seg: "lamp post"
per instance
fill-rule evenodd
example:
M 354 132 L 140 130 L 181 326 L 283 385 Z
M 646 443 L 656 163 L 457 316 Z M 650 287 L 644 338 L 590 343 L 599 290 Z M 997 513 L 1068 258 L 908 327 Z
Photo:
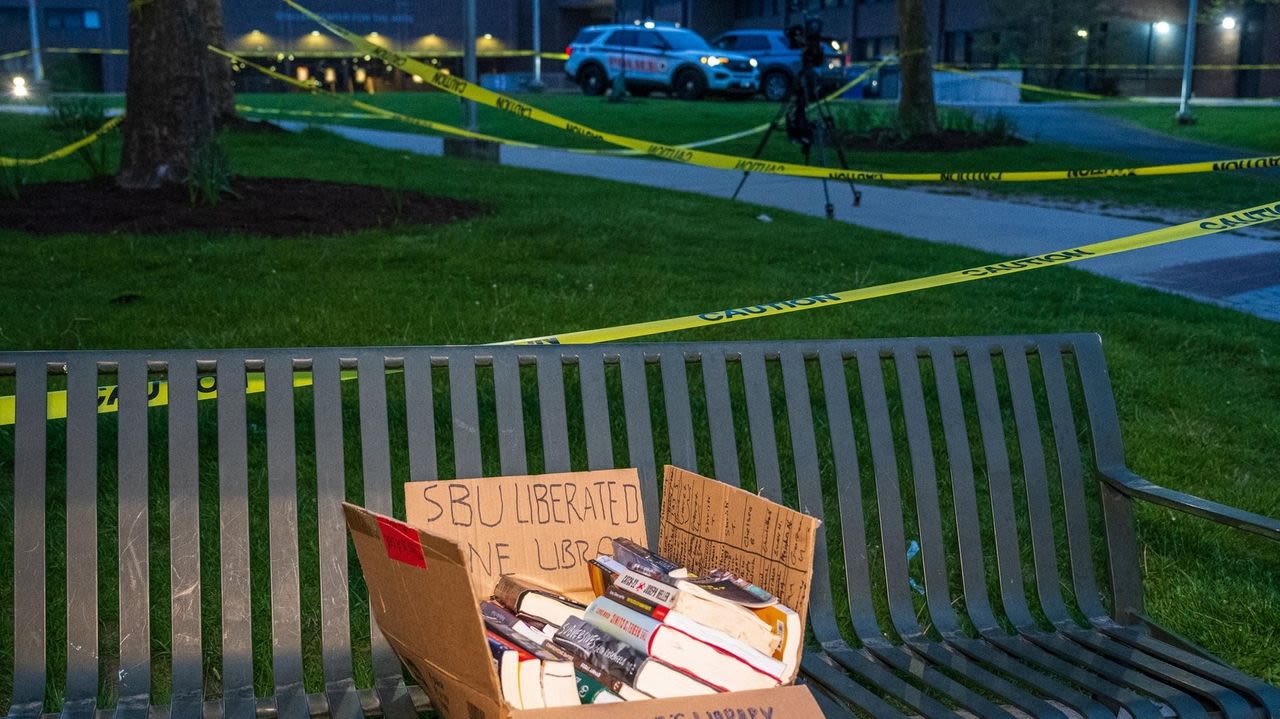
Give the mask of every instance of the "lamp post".
M 540 0 L 532 0 L 532 41 L 534 76 L 531 88 L 540 90 L 543 86 L 542 77 L 541 32 L 540 24 L 541 4 Z
M 1197 22 L 1197 0 L 1189 0 L 1185 42 L 1184 57 L 1179 109 L 1176 115 L 1176 121 L 1180 124 L 1195 124 L 1195 118 L 1190 114 L 1189 102 L 1192 89 L 1195 46 Z
M 44 70 L 43 66 L 39 32 L 39 21 L 36 0 L 28 0 L 30 35 L 33 80 L 38 84 L 44 81 Z
M 477 29 L 476 0 L 466 0 L 465 6 L 464 39 L 464 79 L 469 83 L 477 83 L 477 62 L 476 35 Z M 474 132 L 478 129 L 477 108 L 473 100 L 463 100 L 464 115 L 467 129 Z

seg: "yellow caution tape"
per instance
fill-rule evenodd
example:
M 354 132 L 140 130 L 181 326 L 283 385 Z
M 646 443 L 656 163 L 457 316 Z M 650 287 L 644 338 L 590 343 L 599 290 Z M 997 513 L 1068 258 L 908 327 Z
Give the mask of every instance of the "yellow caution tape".
M 644 140 L 602 131 L 568 119 L 482 87 L 377 45 L 357 34 L 340 27 L 292 0 L 282 1 L 371 56 L 376 56 L 389 65 L 422 77 L 425 82 L 448 93 L 575 134 L 673 161 L 707 167 L 779 175 L 830 179 L 838 181 L 989 182 L 999 181 L 1012 182 L 1069 180 L 1111 177 L 1187 174 L 1271 167 L 1280 167 L 1280 155 L 1265 156 L 1228 160 L 1127 168 L 1027 171 L 974 171 L 907 173 L 870 170 L 819 167 L 728 155 Z
M 123 121 L 125 115 L 121 114 L 108 120 L 98 129 L 82 138 L 70 144 L 39 157 L 33 158 L 17 158 L 0 156 L 0 166 L 10 167 L 19 166 L 31 166 L 38 165 L 66 157 L 83 148 L 101 139 Z
M 470 132 L 458 127 L 424 120 L 415 117 L 389 111 L 358 101 L 345 94 L 329 91 L 315 82 L 300 81 L 249 60 L 235 53 L 210 45 L 209 50 L 270 77 L 331 100 L 368 110 L 367 114 L 340 113 L 280 108 L 264 108 L 237 104 L 237 109 L 250 113 L 343 119 L 377 119 L 396 120 L 450 134 L 528 148 L 551 149 L 585 154 L 642 155 L 646 153 L 636 150 L 598 150 L 541 145 Z M 679 145 L 680 148 L 694 148 L 716 144 L 757 134 L 767 129 L 770 123 L 765 123 L 738 132 Z M 818 102 L 829 102 L 870 78 L 876 71 L 895 58 L 891 57 L 878 62 Z
M 569 57 L 566 53 L 543 52 L 535 52 L 531 50 L 493 50 L 491 51 L 477 51 L 477 57 L 540 57 L 553 60 L 565 60 Z M 43 53 L 68 54 L 128 55 L 128 49 L 114 48 L 47 47 L 42 49 Z M 297 50 L 288 51 L 274 50 L 254 50 L 254 55 L 290 55 L 303 58 L 327 58 L 336 56 L 334 52 Z M 434 53 L 414 53 L 419 57 L 433 58 L 450 57 L 461 57 L 465 54 L 460 51 L 445 51 Z M 30 54 L 31 50 L 27 49 L 0 55 L 0 61 Z
M 596 329 L 575 331 L 496 343 L 503 345 L 567 344 L 592 344 L 721 325 L 783 314 L 837 306 L 871 299 L 997 277 L 1096 258 L 1280 220 L 1279 201 L 1179 225 L 1092 244 L 920 278 L 849 290 L 818 294 L 745 306 L 712 310 L 693 315 Z M 47 419 L 60 419 L 66 416 L 66 390 L 47 392 Z M 98 413 L 111 413 L 118 410 L 118 386 L 103 386 L 98 390 Z M 148 385 L 148 407 L 168 404 L 168 385 L 162 381 L 150 381 Z M 15 396 L 0 396 L 0 427 L 15 422 Z M 205 375 L 197 386 L 198 400 L 214 399 L 217 395 L 216 378 Z M 248 373 L 245 391 L 250 394 L 265 392 L 263 373 Z M 311 373 L 294 373 L 293 387 L 311 386 Z M 359 376 L 355 370 L 341 372 L 342 380 L 349 381 Z
M 981 64 L 969 64 L 957 63 L 950 66 L 972 69 L 995 69 L 999 70 L 1010 69 L 1055 69 L 1078 70 L 1182 70 L 1184 65 L 1178 64 L 1079 64 L 1057 63 L 1002 63 L 994 66 Z M 1280 70 L 1280 64 L 1195 64 L 1192 69 L 1198 71 L 1261 70 Z
M 31 54 L 31 49 L 25 49 L 16 51 L 0 54 L 0 62 L 26 56 Z
M 128 49 L 110 48 L 103 48 L 49 47 L 42 50 L 46 53 L 65 54 L 89 54 L 112 55 L 128 55 Z

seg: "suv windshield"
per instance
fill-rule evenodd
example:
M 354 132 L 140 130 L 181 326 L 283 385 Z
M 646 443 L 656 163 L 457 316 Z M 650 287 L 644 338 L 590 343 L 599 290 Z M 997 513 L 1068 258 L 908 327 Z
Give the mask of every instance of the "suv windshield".
M 692 32 L 663 32 L 662 36 L 673 50 L 700 50 L 711 49 L 706 41 L 700 36 Z

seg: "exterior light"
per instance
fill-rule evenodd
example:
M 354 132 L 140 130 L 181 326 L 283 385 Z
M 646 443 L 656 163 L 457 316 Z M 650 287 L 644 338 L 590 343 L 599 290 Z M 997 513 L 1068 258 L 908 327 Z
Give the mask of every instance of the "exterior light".
M 416 84 L 422 84 L 425 80 L 419 75 L 412 75 L 412 81 Z
M 1237 23 L 1236 19 L 1232 16 L 1224 16 L 1221 22 L 1221 27 L 1226 30 L 1232 30 L 1236 28 Z
M 312 36 L 319 36 L 320 32 L 317 30 L 313 30 L 308 33 Z
M 840 51 L 840 45 L 838 41 L 833 40 L 829 43 L 833 49 L 838 52 Z
M 16 87 L 25 87 L 27 83 L 25 78 L 21 76 L 15 76 L 12 80 L 12 84 Z
M 648 21 L 644 22 L 644 27 L 648 29 L 652 29 L 655 27 L 655 23 L 652 21 Z
M 486 33 L 481 37 L 486 40 L 492 40 L 494 36 L 490 33 Z
M 756 58 L 750 58 L 749 61 L 749 65 L 754 68 L 758 66 L 758 62 Z
M 1089 35 L 1088 29 L 1081 28 L 1076 30 L 1076 37 L 1083 39 L 1087 39 Z
M 27 98 L 30 94 L 30 90 L 24 77 L 20 76 L 16 76 L 12 78 L 12 86 L 13 84 L 12 95 L 16 98 Z
M 373 31 L 369 33 L 370 38 L 371 37 L 378 37 L 379 33 L 377 31 Z
M 1163 35 L 1168 34 L 1171 28 L 1171 26 L 1169 22 L 1162 20 L 1154 23 L 1152 27 L 1156 34 Z

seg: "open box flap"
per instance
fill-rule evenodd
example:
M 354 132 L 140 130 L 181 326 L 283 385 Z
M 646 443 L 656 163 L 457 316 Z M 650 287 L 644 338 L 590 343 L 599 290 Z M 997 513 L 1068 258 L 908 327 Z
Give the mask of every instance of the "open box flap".
M 421 531 L 402 522 L 344 502 L 344 510 L 369 591 L 370 604 L 378 624 L 389 643 L 435 701 L 440 701 L 433 690 L 458 682 L 490 697 L 502 696 L 490 653 L 483 637 L 483 624 L 461 548 L 454 542 Z

